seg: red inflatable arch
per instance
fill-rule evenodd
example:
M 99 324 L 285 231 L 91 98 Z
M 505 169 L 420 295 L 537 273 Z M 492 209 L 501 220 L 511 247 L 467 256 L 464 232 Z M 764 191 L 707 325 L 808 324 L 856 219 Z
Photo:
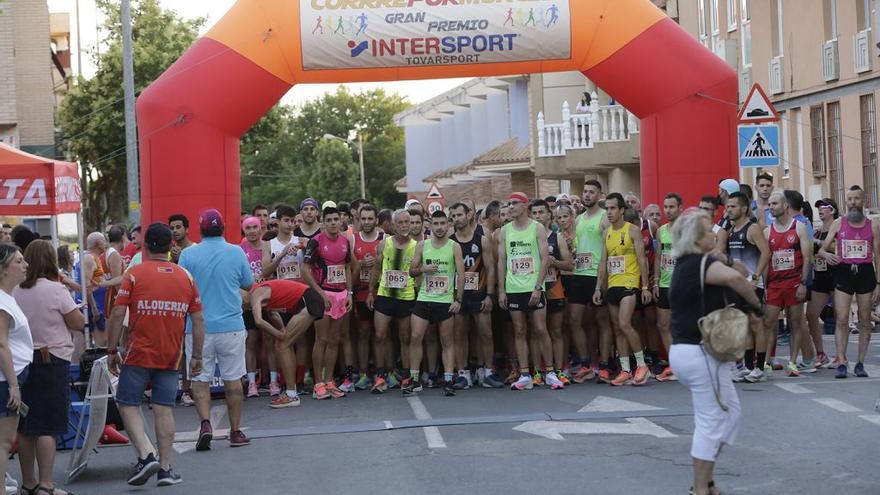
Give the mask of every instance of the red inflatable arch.
M 648 0 L 521 0 L 498 3 L 475 0 L 241 0 L 202 38 L 140 95 L 137 104 L 144 222 L 167 219 L 169 213 L 184 212 L 194 221 L 198 211 L 207 206 L 219 207 L 228 219 L 237 219 L 240 207 L 239 138 L 295 84 L 356 82 L 499 75 L 579 70 L 641 119 L 641 188 L 646 201 L 656 201 L 667 191 L 678 191 L 692 204 L 700 195 L 715 192 L 720 177 L 736 177 L 735 107 L 717 101 L 736 101 L 738 79 L 730 67 L 691 37 Z M 229 229 L 229 238 L 238 237 L 237 229 Z

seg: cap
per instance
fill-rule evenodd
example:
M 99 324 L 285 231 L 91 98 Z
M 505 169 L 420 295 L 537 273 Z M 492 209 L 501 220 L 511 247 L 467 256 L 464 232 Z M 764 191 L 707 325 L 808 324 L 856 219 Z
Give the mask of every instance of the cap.
M 204 231 L 212 228 L 223 227 L 224 223 L 222 215 L 217 209 L 209 208 L 202 211 L 199 216 L 200 229 Z
M 719 188 L 725 190 L 728 194 L 732 194 L 740 191 L 740 186 L 737 180 L 731 179 L 723 179 L 719 184 Z
M 172 233 L 170 228 L 168 225 L 161 223 L 152 223 L 147 229 L 144 235 L 144 243 L 149 251 L 155 253 L 164 253 L 169 251 L 172 243 Z
M 817 208 L 832 208 L 835 212 L 839 210 L 836 202 L 832 199 L 828 198 L 822 198 L 824 199 L 817 200 L 814 205 Z
M 421 206 L 421 203 L 416 199 L 410 199 L 406 201 L 404 208 L 407 209 L 411 208 L 412 206 L 417 205 Z
M 274 211 L 269 214 L 269 219 L 272 220 L 276 220 L 277 218 L 277 213 L 278 212 Z
M 242 222 L 242 228 L 243 230 L 250 226 L 254 225 L 258 227 L 262 226 L 260 221 L 257 217 L 251 216 L 247 216 Z
M 321 209 L 322 210 L 329 208 L 337 208 L 337 204 L 333 201 L 331 200 L 327 200 L 329 201 L 326 201 L 322 204 Z
M 308 197 L 301 201 L 299 209 L 301 210 L 307 206 L 312 206 L 317 209 L 319 205 L 317 200 L 311 197 Z
M 511 201 L 517 201 L 523 203 L 528 203 L 528 199 L 527 195 L 521 192 L 514 192 L 509 195 L 508 200 Z
M 556 198 L 556 202 L 558 203 L 564 201 L 566 201 L 571 202 L 571 198 L 568 194 L 564 193 L 560 193 Z

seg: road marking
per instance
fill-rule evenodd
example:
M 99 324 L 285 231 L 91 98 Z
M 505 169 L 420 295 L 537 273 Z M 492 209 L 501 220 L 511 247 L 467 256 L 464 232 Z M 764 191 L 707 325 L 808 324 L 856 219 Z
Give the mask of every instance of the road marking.
M 391 421 L 387 420 L 385 420 L 384 423 L 386 429 L 393 429 L 393 426 Z
M 186 432 L 175 434 L 175 442 L 172 448 L 179 454 L 183 454 L 195 450 L 196 444 L 200 431 L 200 427 L 193 432 Z M 225 405 L 220 405 L 211 407 L 210 416 L 211 426 L 216 427 L 221 423 L 227 414 L 227 409 Z M 229 433 L 229 429 L 215 429 L 213 433 L 213 439 L 215 440 L 228 437 Z M 247 428 L 241 428 L 244 430 Z
M 775 383 L 775 387 L 776 386 L 784 390 L 794 394 L 805 394 L 814 393 L 814 391 L 802 386 L 797 384 L 785 383 Z
M 873 415 L 864 415 L 858 416 L 862 419 L 875 424 L 880 425 L 880 415 L 875 414 Z
M 629 412 L 640 411 L 665 410 L 663 408 L 637 402 L 620 399 L 604 396 L 598 396 L 577 412 Z
M 626 418 L 626 423 L 563 422 L 549 421 L 531 421 L 523 423 L 513 428 L 514 430 L 535 435 L 554 440 L 564 440 L 563 434 L 599 434 L 648 435 L 658 438 L 673 438 L 678 436 L 645 418 Z
M 862 410 L 856 407 L 839 400 L 831 398 L 813 398 L 814 401 L 831 408 L 836 410 L 840 412 L 849 413 L 862 412 Z
M 447 448 L 443 438 L 438 427 L 425 427 L 423 430 L 425 436 L 428 444 L 428 448 L 434 449 Z M 418 397 L 408 397 L 407 401 L 411 407 L 416 418 L 420 420 L 428 420 L 433 419 L 422 402 Z

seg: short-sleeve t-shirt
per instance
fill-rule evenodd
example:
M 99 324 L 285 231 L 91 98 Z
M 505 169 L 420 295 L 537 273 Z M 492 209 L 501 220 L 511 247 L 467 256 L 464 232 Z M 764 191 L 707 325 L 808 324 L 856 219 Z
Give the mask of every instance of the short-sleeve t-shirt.
M 124 364 L 159 370 L 176 370 L 181 358 L 187 314 L 203 311 L 197 288 L 191 276 L 186 270 L 171 262 L 147 260 L 125 272 L 115 305 L 128 307 L 130 338 Z
M 308 242 L 305 252 L 304 262 L 312 265 L 312 274 L 318 284 L 324 289 L 339 292 L 347 289 L 346 280 L 346 266 L 350 259 L 350 243 L 346 237 L 339 235 L 334 239 L 322 232 Z
M 32 361 L 34 348 L 31 333 L 27 319 L 14 298 L 4 291 L 0 290 L 0 311 L 7 313 L 10 317 L 8 339 L 8 345 L 11 352 L 13 368 L 16 375 L 20 374 Z M 8 381 L 7 377 L 0 370 L 0 381 Z
M 67 288 L 59 282 L 49 280 L 45 278 L 39 278 L 33 287 L 26 289 L 17 286 L 14 291 L 14 296 L 22 311 L 28 319 L 34 345 L 37 349 L 47 347 L 53 356 L 69 361 L 73 358 L 74 346 L 70 332 L 64 320 L 64 315 L 76 310 L 76 304 Z
M 299 308 L 300 304 L 305 293 L 309 287 L 305 284 L 290 280 L 278 279 L 274 279 L 258 283 L 254 285 L 252 292 L 261 287 L 269 287 L 271 291 L 269 300 L 264 303 L 264 308 L 268 310 L 282 311 L 291 314 L 296 313 Z

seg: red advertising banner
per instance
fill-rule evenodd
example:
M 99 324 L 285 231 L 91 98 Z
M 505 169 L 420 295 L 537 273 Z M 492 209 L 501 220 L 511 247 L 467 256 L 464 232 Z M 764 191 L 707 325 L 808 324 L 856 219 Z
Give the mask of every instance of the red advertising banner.
M 29 154 L 0 143 L 0 215 L 31 216 L 78 212 L 81 208 L 81 190 L 77 164 L 53 160 Z

